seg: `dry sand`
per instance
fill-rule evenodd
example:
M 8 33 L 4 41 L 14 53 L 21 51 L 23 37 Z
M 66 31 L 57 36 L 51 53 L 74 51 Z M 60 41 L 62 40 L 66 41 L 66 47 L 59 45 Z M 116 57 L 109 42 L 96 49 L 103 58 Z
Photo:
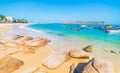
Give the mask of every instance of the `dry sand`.
M 9 30 L 11 30 L 11 25 L 13 24 L 8 23 L 10 24 L 6 24 L 0 23 L 0 34 L 2 34 L 8 31 Z
M 84 62 L 84 60 L 80 59 L 73 59 L 71 58 L 62 64 L 59 68 L 53 69 L 49 69 L 45 67 L 41 64 L 44 59 L 51 53 L 51 51 L 49 47 L 41 47 L 40 49 L 36 50 L 36 53 L 34 54 L 25 54 L 19 53 L 12 55 L 12 56 L 21 60 L 24 61 L 25 64 L 21 67 L 19 67 L 21 68 L 17 70 L 12 73 L 20 73 L 25 70 L 27 69 L 36 66 L 34 67 L 39 67 L 39 69 L 35 72 L 33 73 L 36 73 L 40 71 L 47 71 L 49 73 L 69 73 L 69 71 L 70 65 L 74 63 L 77 64 L 80 62 Z

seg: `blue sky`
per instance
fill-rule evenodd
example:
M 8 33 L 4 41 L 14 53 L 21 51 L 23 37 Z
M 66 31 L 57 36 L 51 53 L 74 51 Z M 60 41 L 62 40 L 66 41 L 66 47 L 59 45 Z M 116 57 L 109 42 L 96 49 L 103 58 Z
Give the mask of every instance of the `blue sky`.
M 64 21 L 70 21 L 81 20 L 85 21 L 90 20 L 101 21 L 105 21 L 109 23 L 119 24 L 120 22 L 120 1 L 118 0 L 0 0 L 0 14 L 6 15 L 7 16 L 11 16 L 17 18 L 24 18 L 29 20 L 36 21 L 46 22 L 53 21 L 57 22 Z

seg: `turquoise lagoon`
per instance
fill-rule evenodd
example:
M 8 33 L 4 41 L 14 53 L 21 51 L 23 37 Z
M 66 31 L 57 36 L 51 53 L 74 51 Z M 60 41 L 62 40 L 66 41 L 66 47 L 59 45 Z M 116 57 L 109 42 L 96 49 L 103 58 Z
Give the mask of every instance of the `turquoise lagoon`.
M 55 24 L 32 24 L 27 27 L 40 31 L 43 31 L 49 34 L 49 35 L 53 34 L 59 36 L 66 37 L 65 41 L 66 39 L 70 39 L 72 40 L 67 42 L 69 43 L 72 42 L 73 44 L 77 44 L 78 47 L 82 45 L 83 42 L 86 47 L 85 43 L 86 44 L 93 44 L 93 45 L 98 47 L 102 49 L 109 49 L 107 48 L 111 49 L 120 50 L 120 33 L 106 33 L 104 29 L 104 25 L 92 24 L 87 24 L 88 27 L 87 28 L 83 28 L 82 25 L 78 24 L 70 24 L 66 25 L 66 24 L 57 23 Z M 69 46 L 71 45 L 66 45 Z

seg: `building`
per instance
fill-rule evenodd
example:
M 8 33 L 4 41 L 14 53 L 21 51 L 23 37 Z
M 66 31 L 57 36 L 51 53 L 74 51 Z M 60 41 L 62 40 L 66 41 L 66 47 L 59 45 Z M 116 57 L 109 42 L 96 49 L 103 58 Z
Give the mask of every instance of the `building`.
M 13 22 L 13 17 L 6 17 L 7 22 Z

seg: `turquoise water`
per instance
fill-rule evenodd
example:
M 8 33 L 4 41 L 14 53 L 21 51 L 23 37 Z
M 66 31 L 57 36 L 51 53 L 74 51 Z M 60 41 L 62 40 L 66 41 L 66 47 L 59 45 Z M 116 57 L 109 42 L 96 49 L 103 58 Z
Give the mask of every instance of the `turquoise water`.
M 107 33 L 103 30 L 104 28 L 104 26 L 102 25 L 90 24 L 86 25 L 90 27 L 86 28 L 81 28 L 81 25 L 75 24 L 64 25 L 62 24 L 32 24 L 34 25 L 29 25 L 28 27 L 38 30 L 44 31 L 51 34 L 54 34 L 62 36 L 73 36 L 77 38 L 83 38 L 89 41 L 94 41 L 104 43 L 115 46 L 115 47 L 119 49 L 120 47 L 120 33 L 110 34 L 112 33 Z M 80 28 L 81 29 L 76 29 L 76 28 Z

